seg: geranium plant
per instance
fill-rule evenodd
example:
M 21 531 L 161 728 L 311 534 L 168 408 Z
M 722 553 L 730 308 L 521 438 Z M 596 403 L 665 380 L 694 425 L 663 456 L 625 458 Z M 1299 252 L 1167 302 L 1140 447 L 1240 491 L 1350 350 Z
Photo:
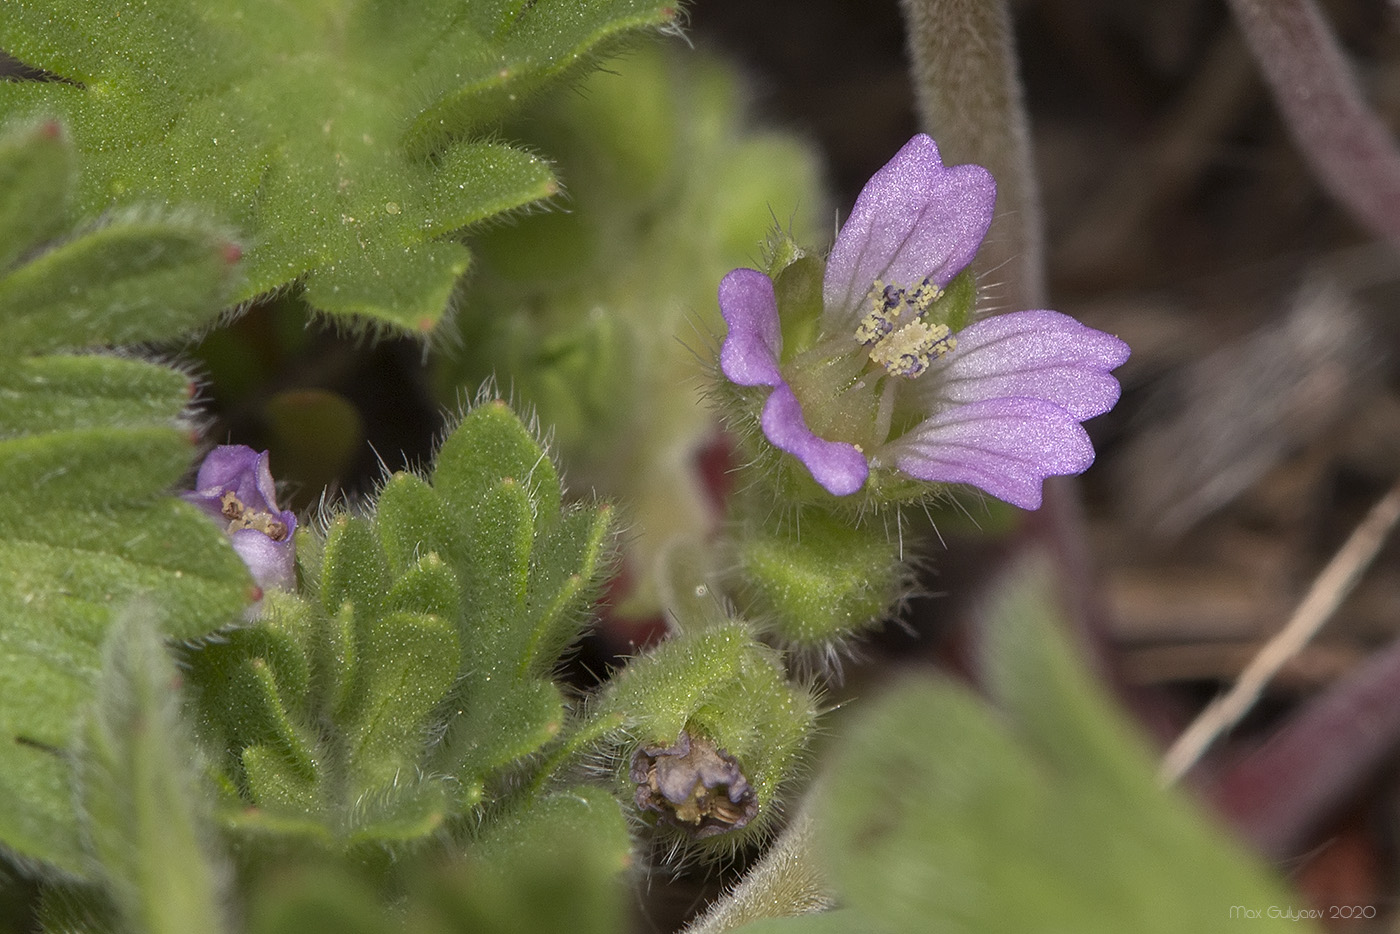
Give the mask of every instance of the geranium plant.
M 62 932 L 622 931 L 636 904 L 680 874 L 748 869 L 694 927 L 761 931 L 1124 930 L 1166 899 L 1195 924 L 1233 900 L 1282 900 L 1278 883 L 1151 780 L 1140 746 L 1066 646 L 1052 567 L 1031 560 L 990 591 L 983 697 L 943 676 L 917 679 L 832 721 L 846 656 L 916 594 L 935 536 L 929 509 L 1041 509 L 1046 478 L 1083 473 L 1095 459 L 1087 422 L 1115 406 L 1128 345 L 1059 311 L 992 309 L 977 264 L 997 208 L 997 179 L 979 164 L 946 164 L 931 136 L 916 134 L 861 189 L 829 249 L 821 246 L 816 156 L 796 138 L 746 124 L 738 79 L 721 63 L 663 39 L 682 30 L 684 11 L 658 0 L 453 0 L 441 3 L 288 0 L 6 1 L 0 8 L 0 45 L 23 67 L 0 85 L 0 733 L 0 850 L 20 929 Z M 372 489 L 347 494 L 297 486 L 279 448 L 220 433 L 207 402 L 230 384 L 307 437 L 363 448 L 341 401 L 258 382 L 259 363 L 295 342 L 275 325 L 239 345 L 240 322 L 273 320 L 287 309 L 369 345 L 408 340 L 445 413 L 427 459 L 407 464 L 388 452 Z M 573 661 L 595 629 L 627 651 Z

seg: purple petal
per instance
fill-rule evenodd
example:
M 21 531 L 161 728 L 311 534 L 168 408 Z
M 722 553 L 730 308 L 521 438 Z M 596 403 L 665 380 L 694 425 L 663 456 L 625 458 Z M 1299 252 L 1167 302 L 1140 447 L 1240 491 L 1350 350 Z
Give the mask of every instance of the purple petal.
M 1108 373 L 1126 361 L 1130 348 L 1118 338 L 1086 326 L 1059 312 L 1039 310 L 993 316 L 972 324 L 957 334 L 957 349 L 947 357 L 937 382 L 930 380 L 928 388 L 945 402 L 968 403 L 1006 397 L 1025 397 L 1051 401 L 1080 421 L 1108 411 L 1120 397 L 1119 383 Z
M 741 268 L 733 270 L 724 277 L 719 286 L 719 305 L 729 330 L 721 348 L 721 369 L 728 380 L 739 385 L 752 386 L 760 385 L 777 386 L 783 382 L 778 363 L 782 345 L 777 303 L 773 283 L 765 274 L 753 269 Z
M 292 533 L 295 528 L 295 517 L 285 512 L 282 517 L 288 528 L 287 536 L 280 541 L 275 541 L 265 534 L 255 529 L 241 529 L 231 533 L 230 540 L 235 550 L 248 568 L 257 584 L 264 589 L 295 589 L 295 554 Z
M 262 511 L 275 512 L 275 486 L 271 475 L 269 452 L 258 452 L 244 445 L 221 445 L 211 450 L 201 465 L 196 478 L 195 492 L 202 497 L 213 494 L 216 498 L 231 489 L 245 505 Z
M 764 407 L 761 422 L 765 437 L 778 448 L 795 456 L 806 466 L 818 483 L 830 493 L 840 496 L 852 494 L 861 488 L 867 479 L 869 468 L 866 458 L 854 445 L 819 438 L 807 427 L 800 403 L 789 386 L 784 382 L 776 387 Z
M 943 166 L 935 141 L 922 133 L 913 138 L 864 186 L 831 252 L 824 277 L 824 326 L 830 334 L 854 327 L 860 304 L 877 278 L 904 287 L 928 275 L 942 287 L 973 259 L 990 224 L 995 200 L 995 183 L 988 170 L 976 165 Z
M 295 548 L 293 536 L 297 524 L 294 512 L 278 510 L 275 501 L 275 486 L 271 475 L 269 454 L 241 445 L 227 445 L 214 448 L 201 465 L 196 478 L 196 490 L 182 494 L 182 498 L 198 507 L 224 526 L 234 548 L 262 588 L 292 588 L 295 584 Z M 225 502 L 229 492 L 236 498 L 234 503 Z
M 1040 507 L 1042 481 L 1049 476 L 1082 473 L 1094 460 L 1094 450 L 1076 416 L 1050 401 L 1032 398 L 999 398 L 951 407 L 924 422 L 884 449 L 900 471 L 922 480 L 971 484 L 1002 500 L 1029 510 Z

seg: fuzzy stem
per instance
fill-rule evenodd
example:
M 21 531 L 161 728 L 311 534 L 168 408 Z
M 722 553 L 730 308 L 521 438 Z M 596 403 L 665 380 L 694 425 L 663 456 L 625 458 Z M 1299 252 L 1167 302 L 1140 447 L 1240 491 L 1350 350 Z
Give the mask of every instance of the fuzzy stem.
M 719 934 L 763 918 L 789 917 L 823 911 L 834 904 L 830 891 L 816 866 L 812 822 L 805 810 L 796 816 L 765 854 L 729 892 L 683 930 L 683 934 Z
M 995 217 L 976 261 L 979 281 L 998 283 L 997 302 L 1013 308 L 1043 307 L 1045 294 L 1043 248 L 1038 188 L 1033 174 L 1030 142 L 1009 14 L 1004 0 L 901 0 L 921 124 L 937 141 L 946 164 L 974 162 L 990 170 L 999 185 Z
M 1325 189 L 1360 223 L 1377 236 L 1400 242 L 1400 155 L 1388 131 L 1367 104 L 1336 38 L 1311 0 L 1229 0 L 1233 14 L 1263 72 L 1292 135 Z

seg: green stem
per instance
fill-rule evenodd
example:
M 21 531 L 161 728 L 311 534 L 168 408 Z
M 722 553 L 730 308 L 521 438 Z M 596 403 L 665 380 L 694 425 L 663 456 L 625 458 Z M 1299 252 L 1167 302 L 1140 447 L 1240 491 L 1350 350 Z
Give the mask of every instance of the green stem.
M 682 934 L 720 934 L 760 919 L 798 916 L 826 910 L 834 905 L 834 896 L 819 870 L 811 818 L 804 808 L 793 820 L 764 855 L 731 890 L 684 930 Z

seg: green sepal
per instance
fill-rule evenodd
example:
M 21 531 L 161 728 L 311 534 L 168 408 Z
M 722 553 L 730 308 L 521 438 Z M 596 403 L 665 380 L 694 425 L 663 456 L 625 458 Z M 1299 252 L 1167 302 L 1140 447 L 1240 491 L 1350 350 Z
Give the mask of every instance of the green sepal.
M 786 269 L 800 260 L 808 257 L 807 253 L 790 234 L 781 229 L 774 230 L 765 244 L 764 271 L 775 283 Z M 819 258 L 816 258 L 819 266 L 824 266 Z M 801 293 L 806 292 L 805 283 Z
M 0 345 L 0 356 L 45 352 L 65 347 L 122 344 L 161 339 L 206 323 L 218 306 L 210 303 L 230 279 L 240 252 L 228 237 L 199 221 L 177 216 L 157 214 L 116 219 L 48 251 L 0 278 L 0 319 L 5 322 L 5 339 Z
M 17 125 L 0 136 L 0 270 L 4 270 L 27 251 L 34 248 L 61 228 L 68 200 L 76 175 L 73 148 L 60 124 L 50 119 L 26 127 Z
M 796 521 L 786 521 L 779 527 L 753 527 L 734 543 L 739 586 L 746 599 L 742 607 L 750 618 L 760 621 L 761 629 L 795 651 L 824 653 L 884 620 L 908 590 L 911 576 L 903 560 L 901 542 L 891 540 L 882 524 L 855 525 L 815 508 L 807 508 Z
M 620 716 L 630 741 L 621 749 L 619 772 L 624 798 L 631 799 L 627 765 L 638 746 L 671 746 L 683 730 L 704 736 L 735 759 L 757 796 L 759 811 L 747 826 L 698 841 L 701 850 L 725 852 L 744 841 L 762 837 L 771 827 L 781 789 L 794 776 L 817 715 L 812 689 L 788 680 L 776 651 L 755 641 L 747 624 L 736 622 L 681 632 L 634 661 L 615 678 L 591 716 Z
M 700 705 L 739 675 L 746 655 L 755 650 L 756 645 L 746 627 L 737 622 L 672 637 L 630 663 L 611 680 L 596 714 L 620 713 L 644 743 L 667 745 L 673 742 Z
M 944 286 L 943 292 L 933 304 L 927 314 L 927 321 L 946 324 L 953 333 L 961 331 L 969 322 L 970 315 L 976 301 L 977 288 L 975 278 L 969 269 L 964 269 Z
M 196 751 L 182 721 L 176 686 L 180 680 L 153 626 L 135 609 L 127 611 L 108 632 L 94 703 L 82 728 L 77 773 L 88 846 L 107 890 L 129 929 L 161 934 L 225 930 L 218 882 L 223 871 L 209 842 L 205 794 Z
M 791 360 L 798 354 L 814 345 L 819 337 L 823 308 L 823 279 L 825 264 L 821 257 L 810 255 L 798 255 L 779 272 L 774 280 L 774 288 L 778 306 L 782 339 L 782 354 L 784 362 Z

